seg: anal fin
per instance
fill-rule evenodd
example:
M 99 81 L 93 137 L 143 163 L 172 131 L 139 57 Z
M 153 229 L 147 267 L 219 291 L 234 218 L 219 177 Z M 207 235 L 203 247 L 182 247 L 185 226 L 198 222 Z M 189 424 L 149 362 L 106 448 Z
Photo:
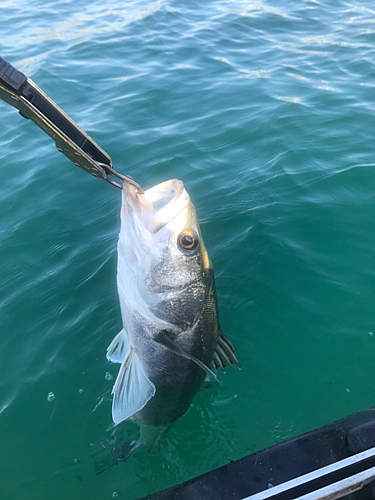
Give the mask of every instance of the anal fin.
M 112 416 L 113 420 L 116 425 L 125 420 L 144 407 L 147 403 L 154 395 L 156 391 L 155 385 L 148 378 L 136 353 L 133 347 L 130 346 L 121 367 L 112 391 L 113 396 L 112 411 Z

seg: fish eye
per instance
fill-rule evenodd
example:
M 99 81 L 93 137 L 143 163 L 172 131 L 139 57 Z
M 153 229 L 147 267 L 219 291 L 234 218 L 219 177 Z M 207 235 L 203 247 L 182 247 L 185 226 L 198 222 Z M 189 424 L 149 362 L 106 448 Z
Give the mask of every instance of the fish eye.
M 180 249 L 191 252 L 197 248 L 199 241 L 199 239 L 197 233 L 193 230 L 185 230 L 179 234 L 178 239 L 178 244 L 180 248 Z

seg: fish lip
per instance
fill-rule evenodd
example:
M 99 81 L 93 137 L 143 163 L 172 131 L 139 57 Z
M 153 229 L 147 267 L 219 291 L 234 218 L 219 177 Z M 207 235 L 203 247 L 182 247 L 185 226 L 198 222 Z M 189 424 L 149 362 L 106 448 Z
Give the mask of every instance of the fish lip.
M 185 209 L 190 199 L 185 190 L 183 182 L 177 179 L 167 180 L 145 191 L 144 194 L 140 195 L 135 187 L 128 183 L 124 183 L 123 190 L 127 201 L 128 207 L 143 225 L 142 214 L 142 204 L 140 200 L 140 196 L 144 196 L 148 202 L 149 201 L 152 203 L 157 201 L 157 198 L 153 200 L 153 194 L 164 191 L 170 191 L 172 187 L 175 192 L 173 197 L 162 207 L 157 211 L 155 213 L 149 228 L 150 232 L 154 234 L 158 232 L 174 218 Z M 186 200 L 179 204 L 175 203 L 180 199 L 184 192 L 186 193 Z M 170 208 L 175 206 L 175 210 Z M 147 195 L 151 199 L 147 199 Z

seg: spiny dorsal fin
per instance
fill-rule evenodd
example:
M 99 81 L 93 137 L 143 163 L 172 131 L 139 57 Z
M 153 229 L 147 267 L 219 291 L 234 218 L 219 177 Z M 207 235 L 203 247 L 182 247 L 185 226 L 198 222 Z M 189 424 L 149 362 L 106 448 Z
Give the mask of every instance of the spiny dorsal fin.
M 224 334 L 220 328 L 219 333 L 217 346 L 213 358 L 214 369 L 222 368 L 223 371 L 225 371 L 225 367 L 230 366 L 231 368 L 234 363 L 238 365 L 241 370 L 241 366 L 236 356 L 237 350 L 233 344 Z

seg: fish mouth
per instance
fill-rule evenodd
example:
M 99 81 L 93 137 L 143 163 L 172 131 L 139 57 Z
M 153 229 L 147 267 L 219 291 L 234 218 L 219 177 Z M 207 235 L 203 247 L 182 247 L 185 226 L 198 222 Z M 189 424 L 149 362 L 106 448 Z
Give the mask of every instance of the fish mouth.
M 183 181 L 173 179 L 161 183 L 147 190 L 142 194 L 138 193 L 135 187 L 127 183 L 123 186 L 123 190 L 128 208 L 143 226 L 147 228 L 150 232 L 154 234 L 158 232 L 187 207 L 189 203 L 190 198 L 184 187 Z

